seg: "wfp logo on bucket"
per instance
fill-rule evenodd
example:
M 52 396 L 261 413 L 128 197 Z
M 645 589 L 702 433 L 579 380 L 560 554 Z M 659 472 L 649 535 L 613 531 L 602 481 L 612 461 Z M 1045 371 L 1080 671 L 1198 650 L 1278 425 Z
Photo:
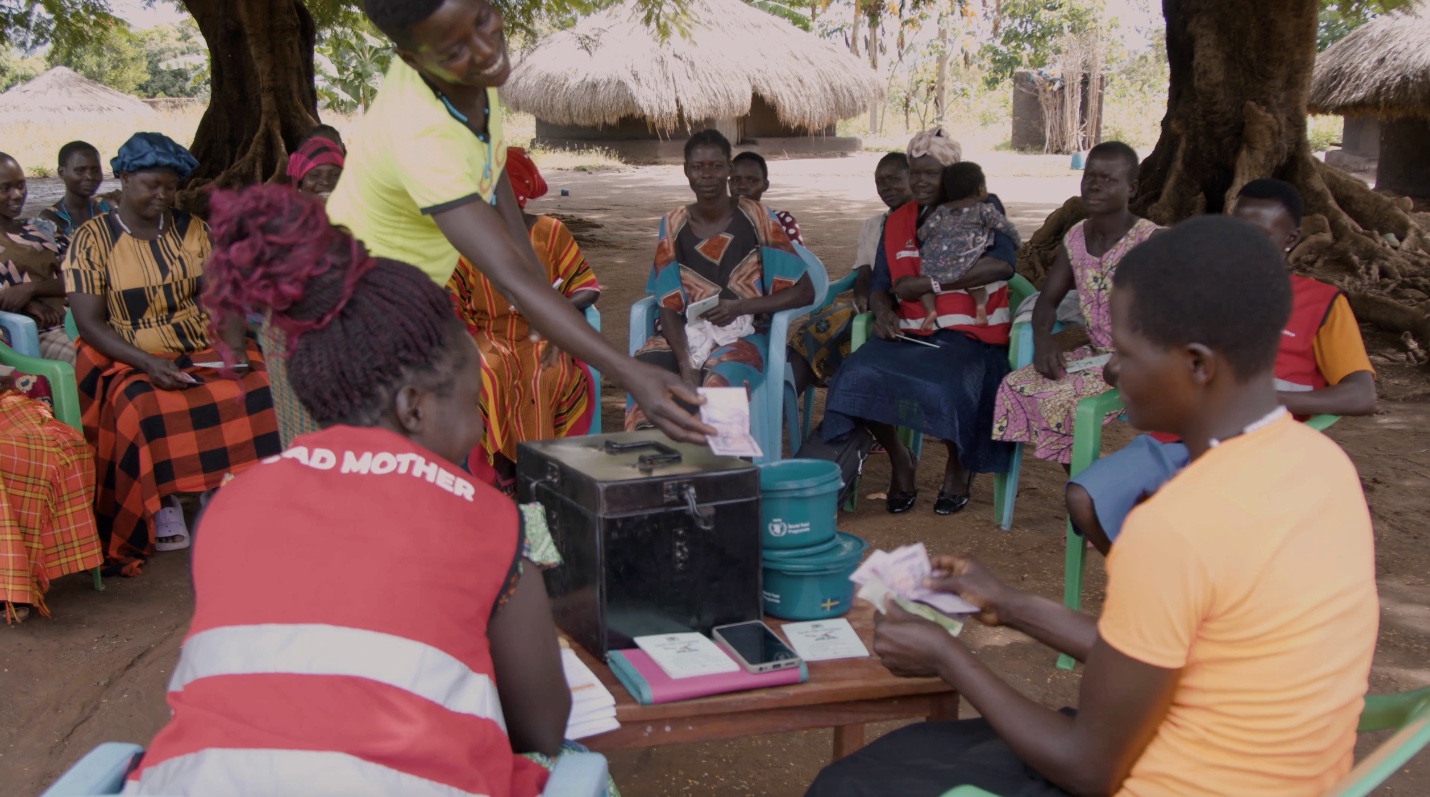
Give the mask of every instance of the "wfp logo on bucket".
M 806 522 L 791 524 L 786 522 L 780 518 L 774 518 L 769 522 L 767 530 L 770 536 L 778 538 L 788 535 L 796 535 L 808 533 L 811 529 L 811 522 Z

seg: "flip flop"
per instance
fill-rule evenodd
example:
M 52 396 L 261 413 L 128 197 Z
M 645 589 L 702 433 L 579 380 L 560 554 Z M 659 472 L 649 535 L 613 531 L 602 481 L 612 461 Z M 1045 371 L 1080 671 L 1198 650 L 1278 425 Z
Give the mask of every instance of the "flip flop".
M 171 498 L 168 505 L 155 514 L 154 521 L 155 550 L 162 552 L 174 551 L 186 549 L 190 546 L 191 539 L 189 531 L 184 520 L 183 511 L 178 502 Z M 165 538 L 180 538 L 176 541 L 164 542 L 160 541 Z

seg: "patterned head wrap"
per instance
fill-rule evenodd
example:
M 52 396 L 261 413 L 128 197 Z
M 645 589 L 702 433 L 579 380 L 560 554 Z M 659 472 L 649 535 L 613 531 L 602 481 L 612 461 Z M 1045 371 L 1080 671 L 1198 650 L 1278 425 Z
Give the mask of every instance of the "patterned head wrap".
M 308 173 L 319 166 L 332 165 L 341 168 L 345 166 L 345 157 L 337 144 L 321 136 L 314 136 L 303 143 L 298 150 L 290 154 L 287 169 L 288 175 L 295 185 L 301 182 Z
M 110 163 L 115 174 L 160 170 L 168 170 L 177 174 L 180 180 L 187 178 L 200 165 L 187 149 L 161 133 L 145 132 L 133 135 L 119 150 Z
M 547 194 L 548 186 L 533 161 L 524 149 L 517 147 L 508 147 L 507 152 L 506 173 L 511 184 L 519 207 L 524 208 L 529 200 L 538 198 Z
M 941 127 L 937 127 L 917 134 L 911 139 L 906 153 L 911 160 L 928 155 L 933 157 L 946 167 L 962 161 L 962 152 L 961 145 L 955 140 L 947 136 Z

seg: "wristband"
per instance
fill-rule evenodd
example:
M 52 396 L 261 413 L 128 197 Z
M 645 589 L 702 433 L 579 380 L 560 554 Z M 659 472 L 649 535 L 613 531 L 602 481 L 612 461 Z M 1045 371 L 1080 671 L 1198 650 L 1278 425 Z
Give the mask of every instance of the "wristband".
M 929 277 L 932 291 L 935 294 L 941 294 L 943 290 L 940 282 L 936 279 L 932 277 Z

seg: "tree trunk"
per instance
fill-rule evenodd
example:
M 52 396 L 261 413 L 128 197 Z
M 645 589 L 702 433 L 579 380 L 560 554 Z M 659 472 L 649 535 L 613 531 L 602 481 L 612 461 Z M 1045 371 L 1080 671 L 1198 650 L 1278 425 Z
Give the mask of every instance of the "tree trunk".
M 231 188 L 263 182 L 284 176 L 288 151 L 317 123 L 317 98 L 314 80 L 315 25 L 302 0 L 183 0 L 188 11 L 193 15 L 208 46 L 211 60 L 211 100 L 195 134 L 192 151 L 200 166 L 188 183 L 190 203 L 203 210 L 203 187 Z
M 864 11 L 857 1 L 854 5 L 854 16 L 852 28 L 850 36 L 850 52 L 856 58 L 860 57 L 860 40 Z
M 1255 178 L 1276 177 L 1297 185 L 1307 204 L 1302 240 L 1291 256 L 1293 268 L 1346 289 L 1359 319 L 1430 342 L 1430 304 L 1421 298 L 1430 293 L 1430 258 L 1427 233 L 1409 214 L 1410 203 L 1373 192 L 1361 182 L 1315 159 L 1306 137 L 1307 98 L 1316 52 L 1318 0 L 1164 0 L 1170 77 L 1168 106 L 1158 144 L 1141 166 L 1133 210 L 1161 224 L 1171 224 L 1197 214 L 1228 212 L 1241 187 Z M 1052 216 L 1020 255 L 1020 269 L 1031 278 L 1043 278 L 1064 231 L 1084 215 L 1075 198 Z M 1382 236 L 1388 232 L 1397 238 L 1394 246 Z M 1245 24 L 1254 17 L 1266 24 Z
M 935 84 L 935 118 L 940 125 L 946 122 L 947 85 L 949 69 L 949 22 L 950 4 L 947 0 L 943 0 L 939 5 L 937 11 L 937 32 L 940 49 L 937 60 Z
M 870 14 L 867 47 L 871 67 L 877 74 L 879 70 L 880 30 L 880 21 L 879 12 L 876 10 Z M 871 135 L 879 135 L 880 131 L 879 119 L 882 102 L 876 99 L 871 101 L 869 112 L 869 127 Z

